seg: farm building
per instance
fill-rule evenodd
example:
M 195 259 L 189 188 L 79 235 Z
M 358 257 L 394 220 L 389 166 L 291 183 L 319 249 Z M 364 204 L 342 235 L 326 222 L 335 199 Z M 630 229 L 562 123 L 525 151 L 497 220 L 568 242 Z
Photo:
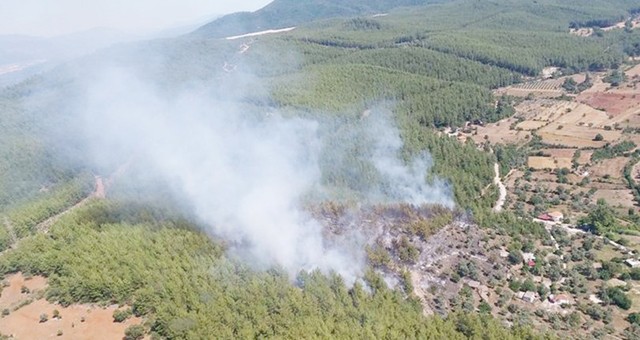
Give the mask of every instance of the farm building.
M 634 268 L 639 268 L 640 266 L 640 261 L 636 259 L 628 259 L 624 261 L 629 267 Z
M 535 256 L 533 253 L 525 252 L 526 253 L 522 253 L 523 261 L 526 265 L 530 267 L 534 267 L 536 264 L 535 260 L 536 260 Z
M 563 213 L 558 211 L 553 211 L 555 212 L 550 212 L 549 215 L 555 223 L 556 222 L 563 222 L 561 221 L 565 218 L 564 217 Z
M 528 291 L 524 293 L 521 299 L 526 302 L 533 303 L 537 300 L 537 293 L 532 291 Z
M 589 297 L 589 301 L 595 304 L 603 304 L 604 302 L 604 301 L 598 298 L 595 294 L 591 294 Z
M 539 215 L 537 218 L 544 221 L 551 221 L 549 222 L 553 221 L 553 219 L 548 213 L 544 213 L 544 214 Z
M 573 301 L 570 296 L 569 296 L 565 294 L 559 294 L 555 295 L 551 294 L 548 299 L 552 303 L 562 305 L 568 304 L 572 304 L 574 302 Z
M 554 212 L 545 213 L 538 216 L 538 219 L 545 221 L 554 222 L 558 223 L 563 221 L 564 217 L 563 213 L 562 213 L 558 211 L 554 211 Z

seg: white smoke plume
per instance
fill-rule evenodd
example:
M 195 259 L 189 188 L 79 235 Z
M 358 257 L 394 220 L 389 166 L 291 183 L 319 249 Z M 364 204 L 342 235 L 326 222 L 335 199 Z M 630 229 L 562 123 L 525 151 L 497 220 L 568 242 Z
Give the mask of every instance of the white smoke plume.
M 258 268 L 280 266 L 293 276 L 301 270 L 319 269 L 324 272 L 335 271 L 351 282 L 362 273 L 364 262 L 364 239 L 354 231 L 347 238 L 330 240 L 324 237 L 323 227 L 301 208 L 303 197 L 314 191 L 322 191 L 322 173 L 318 159 L 327 146 L 319 132 L 319 122 L 309 119 L 285 118 L 276 112 L 254 112 L 231 98 L 221 101 L 221 93 L 211 93 L 209 88 L 191 89 L 169 96 L 131 73 L 120 68 L 111 68 L 92 78 L 87 85 L 87 98 L 82 108 L 97 160 L 108 158 L 110 153 L 132 153 L 148 168 L 148 173 L 163 179 L 180 198 L 186 201 L 211 234 L 226 240 L 232 253 Z M 427 183 L 425 177 L 431 161 L 427 158 L 420 159 L 408 166 L 398 157 L 403 144 L 398 130 L 385 119 L 376 120 L 372 117 L 366 131 L 375 141 L 371 162 L 385 180 L 387 189 L 380 191 L 391 201 L 419 204 L 433 203 L 454 206 L 449 189 L 443 181 Z
M 387 113 L 379 113 L 367 126 L 366 130 L 374 144 L 374 149 L 372 157 L 372 161 L 387 186 L 384 190 L 383 196 L 385 200 L 412 204 L 417 206 L 425 204 L 439 204 L 452 209 L 455 205 L 450 187 L 446 182 L 438 178 L 428 182 L 425 177 L 433 164 L 431 156 L 425 152 L 411 160 L 407 166 L 399 156 L 404 145 L 399 132 Z

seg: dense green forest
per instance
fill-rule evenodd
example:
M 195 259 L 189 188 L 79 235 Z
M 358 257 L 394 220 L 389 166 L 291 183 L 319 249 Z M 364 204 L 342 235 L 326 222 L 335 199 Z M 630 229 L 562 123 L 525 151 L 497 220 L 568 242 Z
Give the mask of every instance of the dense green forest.
M 0 259 L 0 272 L 21 271 L 49 276 L 51 285 L 47 297 L 65 304 L 76 302 L 131 303 L 134 314 L 147 316 L 150 329 L 155 334 L 172 339 L 193 338 L 254 338 L 259 337 L 300 338 L 393 338 L 448 339 L 480 338 L 491 339 L 536 339 L 531 330 L 525 327 L 505 328 L 488 316 L 455 313 L 445 319 L 423 316 L 420 303 L 412 297 L 407 298 L 401 291 L 389 289 L 379 275 L 370 271 L 362 281 L 349 289 L 340 276 L 301 272 L 293 284 L 288 276 L 276 268 L 267 272 L 258 272 L 225 258 L 222 245 L 212 241 L 193 225 L 143 213 L 144 208 L 130 209 L 129 204 L 116 204 L 97 201 L 60 221 L 48 236 L 41 234 L 22 242 L 19 249 Z
M 640 31 L 619 31 L 586 37 L 570 36 L 569 27 L 600 26 L 629 16 L 638 1 L 518 0 L 489 1 L 459 0 L 454 1 L 354 2 L 346 9 L 335 1 L 275 2 L 260 13 L 228 18 L 187 37 L 122 45 L 89 56 L 0 92 L 0 231 L 0 251 L 8 248 L 16 235 L 20 246 L 0 255 L 0 271 L 5 274 L 17 271 L 45 275 L 51 280 L 47 298 L 66 304 L 83 302 L 131 304 L 134 314 L 147 316 L 147 330 L 166 338 L 200 338 L 212 335 L 221 338 L 430 338 L 535 339 L 528 327 L 506 328 L 488 316 L 455 312 L 446 317 L 424 317 L 417 297 L 387 287 L 382 278 L 372 270 L 355 286 L 347 287 L 339 276 L 311 272 L 290 279 L 278 267 L 263 273 L 226 258 L 223 241 L 212 241 L 183 213 L 145 205 L 151 203 L 177 208 L 161 189 L 145 187 L 117 188 L 109 200 L 94 201 L 57 221 L 46 235 L 35 233 L 37 225 L 87 197 L 93 188 L 92 174 L 105 175 L 130 155 L 124 155 L 103 167 L 81 162 L 89 156 L 84 135 L 73 130 L 76 112 L 62 101 L 82 97 L 82 80 L 91 70 L 116 60 L 138 71 L 140 78 L 153 80 L 158 92 L 166 95 L 207 82 L 214 91 L 238 86 L 244 90 L 233 94 L 246 108 L 281 111 L 284 115 L 310 118 L 320 122 L 329 143 L 343 143 L 338 131 L 358 125 L 366 111 L 382 107 L 391 111 L 404 143 L 402 155 L 405 160 L 428 150 L 434 164 L 426 178 L 437 176 L 451 184 L 457 205 L 482 226 L 513 235 L 543 239 L 548 236 L 543 227 L 512 213 L 493 214 L 490 209 L 496 198 L 493 163 L 500 161 L 504 172 L 512 160 L 504 149 L 492 154 L 438 132 L 438 128 L 463 126 L 468 120 L 495 121 L 512 114 L 510 98 L 496 98 L 490 90 L 538 75 L 545 66 L 557 66 L 567 73 L 615 68 L 630 56 L 640 55 Z M 264 17 L 259 25 L 302 25 L 289 33 L 252 40 L 246 53 L 238 53 L 243 41 L 219 40 L 226 21 L 239 22 L 255 16 Z M 349 158 L 345 167 L 334 168 L 335 158 L 321 158 L 324 186 L 356 190 L 377 184 L 374 176 L 355 176 L 371 170 L 371 166 Z M 293 21 L 281 21 L 283 8 L 310 12 L 289 16 Z M 389 16 L 371 18 L 376 11 L 389 11 Z M 247 26 L 238 26 L 228 34 L 246 32 Z M 396 5 L 421 5 L 407 9 Z M 235 74 L 224 67 L 233 64 Z M 615 154 L 628 150 L 611 148 Z

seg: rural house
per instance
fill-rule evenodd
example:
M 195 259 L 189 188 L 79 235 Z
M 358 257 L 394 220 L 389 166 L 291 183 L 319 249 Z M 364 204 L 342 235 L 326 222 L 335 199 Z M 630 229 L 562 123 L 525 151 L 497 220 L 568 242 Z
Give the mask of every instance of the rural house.
M 558 223 L 563 221 L 564 217 L 563 213 L 558 211 L 553 211 L 555 212 L 550 212 L 548 215 L 551 217 L 552 221 Z
M 636 259 L 628 259 L 624 261 L 629 267 L 634 268 L 639 268 L 640 266 L 640 261 Z
M 565 294 L 561 294 L 553 295 L 553 294 L 549 296 L 548 300 L 552 303 L 562 305 L 572 304 L 573 303 L 572 298 Z

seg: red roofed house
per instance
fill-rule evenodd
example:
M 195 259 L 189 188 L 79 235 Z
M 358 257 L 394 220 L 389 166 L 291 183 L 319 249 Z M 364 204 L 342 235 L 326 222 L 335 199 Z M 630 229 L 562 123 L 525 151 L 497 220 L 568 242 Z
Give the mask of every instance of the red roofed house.
M 538 216 L 538 219 L 545 221 L 554 221 L 553 217 L 546 213 L 545 213 Z
M 522 253 L 524 263 L 525 263 L 530 267 L 534 267 L 536 264 L 535 259 L 536 261 L 535 255 L 532 253 L 524 252 L 526 253 Z
M 561 212 L 555 211 L 554 212 L 546 213 L 539 215 L 538 218 L 539 219 L 544 221 L 555 222 L 557 223 L 562 221 L 564 219 L 564 215 Z

